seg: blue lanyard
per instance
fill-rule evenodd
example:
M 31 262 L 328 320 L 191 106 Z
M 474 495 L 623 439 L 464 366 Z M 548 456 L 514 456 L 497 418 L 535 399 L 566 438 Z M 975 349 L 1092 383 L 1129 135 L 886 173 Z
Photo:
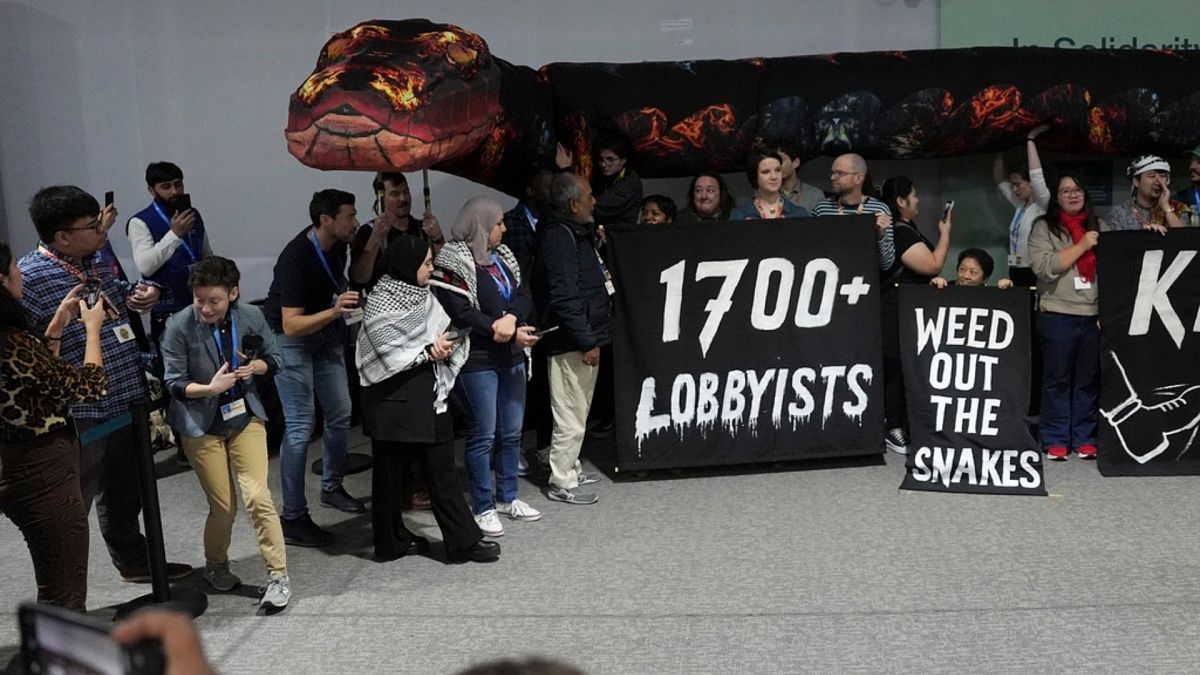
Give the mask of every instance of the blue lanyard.
M 334 287 L 335 294 L 340 290 L 341 285 L 338 279 L 334 274 L 319 243 L 314 230 L 310 229 L 308 234 L 308 238 L 312 245 L 323 268 Z
M 1192 191 L 1193 198 L 1193 202 L 1195 206 L 1198 214 L 1200 211 L 1200 188 L 1194 187 Z
M 538 219 L 534 217 L 532 212 L 528 206 L 523 206 L 528 221 L 533 231 L 537 232 L 537 227 Z
M 194 251 L 190 245 L 189 240 L 192 235 L 192 230 L 184 236 L 180 238 L 181 246 L 188 255 L 194 264 L 198 259 Z M 151 204 L 170 230 L 171 220 L 167 217 L 155 198 Z
M 1023 217 L 1028 205 L 1026 204 L 1019 209 L 1015 215 L 1010 227 L 1010 252 L 1014 255 L 1018 253 L 1020 234 L 1020 227 Z
M 492 252 L 491 256 L 493 263 L 499 272 L 503 280 L 495 275 L 488 271 L 488 275 L 493 280 L 506 303 L 510 302 L 512 294 L 512 283 L 503 267 L 500 263 L 496 254 Z
M 232 353 L 230 359 L 230 371 L 236 370 L 239 366 L 238 347 L 238 335 L 236 314 L 236 310 L 229 310 L 229 319 L 231 327 L 231 347 Z M 220 328 L 217 324 L 212 330 L 214 339 L 219 357 L 220 363 L 224 363 L 225 359 L 223 347 L 220 334 Z

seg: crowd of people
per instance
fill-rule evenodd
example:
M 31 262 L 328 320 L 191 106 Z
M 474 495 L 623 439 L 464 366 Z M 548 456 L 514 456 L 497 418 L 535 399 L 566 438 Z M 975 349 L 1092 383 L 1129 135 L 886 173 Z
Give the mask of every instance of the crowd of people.
M 595 504 L 598 477 L 583 470 L 579 455 L 587 433 L 612 425 L 612 276 L 606 263 L 606 226 L 866 215 L 874 218 L 882 307 L 886 448 L 904 454 L 909 444 L 899 346 L 898 283 L 984 286 L 996 267 L 987 251 L 967 247 L 957 258 L 957 279 L 943 279 L 952 238 L 952 210 L 941 211 L 934 243 L 916 225 L 922 209 L 917 185 L 908 176 L 891 176 L 876 190 L 863 157 L 849 153 L 833 159 L 826 191 L 799 181 L 800 152 L 785 142 L 763 141 L 749 156 L 745 172 L 754 197 L 736 206 L 722 175 L 705 172 L 692 178 L 682 209 L 666 194 L 644 195 L 629 140 L 615 133 L 594 142 L 595 181 L 565 171 L 572 158 L 532 173 L 523 197 L 509 212 L 491 198 L 470 198 L 447 228 L 428 212 L 416 219 L 407 179 L 399 172 L 374 176 L 375 218 L 360 226 L 354 194 L 330 188 L 312 195 L 308 220 L 280 251 L 263 308 L 242 300 L 238 265 L 214 252 L 204 220 L 191 203 L 178 165 L 155 161 L 144 173 L 151 203 L 126 222 L 138 278 L 126 276 L 108 240 L 118 212 L 75 186 L 51 186 L 33 195 L 29 212 L 40 243 L 21 258 L 0 243 L 0 508 L 23 531 L 33 562 L 39 601 L 84 610 L 87 596 L 88 512 L 95 502 L 102 537 L 119 576 L 132 582 L 150 580 L 134 470 L 129 403 L 148 397 L 147 371 L 161 378 L 166 394 L 166 418 L 210 505 L 203 531 L 204 580 L 219 591 L 240 585 L 227 559 L 238 496 L 249 514 L 266 574 L 262 605 L 285 608 L 291 595 L 286 546 L 326 547 L 336 536 L 312 521 L 305 486 L 308 452 L 319 410 L 323 425 L 319 503 L 355 515 L 368 509 L 343 486 L 354 398 L 373 451 L 371 524 L 376 559 L 383 562 L 430 551 L 430 542 L 407 529 L 402 513 L 426 493 L 450 562 L 496 561 L 505 522 L 538 522 L 544 515 L 521 497 L 520 474 L 544 471 L 546 499 L 563 504 Z M 1029 133 L 1025 166 L 995 165 L 997 187 L 1015 210 L 1009 229 L 1008 273 L 998 287 L 1037 287 L 1039 442 L 1050 459 L 1095 458 L 1099 347 L 1095 250 L 1103 231 L 1195 227 L 1200 206 L 1200 146 L 1189 153 L 1189 187 L 1172 197 L 1168 161 L 1142 156 L 1130 165 L 1131 196 L 1101 221 L 1080 178 L 1067 173 L 1048 179 L 1035 147 L 1041 127 Z M 276 390 L 285 426 L 280 450 L 281 508 L 268 490 L 267 382 Z M 466 485 L 455 468 L 455 417 L 464 424 Z M 537 429 L 537 452 L 522 453 L 522 433 Z M 189 565 L 169 563 L 172 579 L 193 573 Z

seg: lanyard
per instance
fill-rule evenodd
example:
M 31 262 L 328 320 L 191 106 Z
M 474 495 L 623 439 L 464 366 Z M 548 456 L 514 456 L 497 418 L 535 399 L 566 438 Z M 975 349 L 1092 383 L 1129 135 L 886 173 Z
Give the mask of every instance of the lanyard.
M 319 243 L 314 230 L 311 228 L 308 234 L 308 238 L 312 245 L 323 268 L 334 287 L 336 293 L 342 287 L 337 277 L 335 276 Z
M 181 246 L 191 259 L 193 263 L 197 262 L 198 258 L 189 243 L 192 233 L 190 230 L 184 237 L 180 237 Z M 168 218 L 156 199 L 151 203 L 157 213 L 170 229 L 171 220 Z
M 238 347 L 238 336 L 236 310 L 229 310 L 230 331 L 231 339 L 230 371 L 236 370 L 239 366 Z M 220 335 L 220 329 L 219 325 L 215 325 L 212 329 L 214 339 L 220 362 L 224 364 L 225 358 L 224 351 Z
M 512 294 L 512 283 L 504 269 L 500 263 L 495 253 L 491 254 L 493 265 L 485 268 L 503 297 L 506 303 L 510 302 Z
M 1192 200 L 1196 208 L 1197 213 L 1200 213 L 1200 187 L 1194 187 L 1192 191 Z
M 535 233 L 537 230 L 538 219 L 532 213 L 531 209 L 527 206 L 523 206 L 526 216 L 531 228 Z M 1200 201 L 1200 196 L 1196 198 Z
M 86 283 L 89 277 L 82 271 L 70 263 L 62 259 L 50 249 L 43 244 L 39 244 L 38 249 L 48 258 L 55 262 L 66 271 L 76 277 L 81 281 Z
M 1010 227 L 1010 252 L 1015 255 L 1018 251 L 1019 247 L 1020 229 L 1024 214 L 1029 204 L 1025 204 L 1016 213 Z

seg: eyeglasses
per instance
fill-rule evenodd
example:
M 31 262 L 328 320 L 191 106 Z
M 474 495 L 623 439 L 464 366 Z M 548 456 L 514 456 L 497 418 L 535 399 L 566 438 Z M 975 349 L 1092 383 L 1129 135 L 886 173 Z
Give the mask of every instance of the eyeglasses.
M 598 159 L 600 163 L 605 164 L 609 164 L 618 162 L 621 158 L 615 155 L 608 156 L 600 155 Z
M 1066 188 L 1062 188 L 1058 190 L 1058 195 L 1068 196 L 1072 196 L 1082 194 L 1086 191 L 1082 188 L 1076 187 L 1068 187 Z
M 856 175 L 860 175 L 859 172 L 849 172 L 836 170 L 832 170 L 830 174 L 831 178 L 835 179 L 839 179 L 843 177 Z
M 65 227 L 65 231 L 73 231 L 90 230 L 98 232 L 101 226 L 101 221 L 97 218 L 86 225 L 82 227 L 66 228 Z

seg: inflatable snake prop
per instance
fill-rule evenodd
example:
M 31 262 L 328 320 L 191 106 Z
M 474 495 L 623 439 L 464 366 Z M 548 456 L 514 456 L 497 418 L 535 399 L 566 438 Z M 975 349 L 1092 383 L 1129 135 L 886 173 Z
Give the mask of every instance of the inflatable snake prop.
M 603 130 L 622 129 L 633 142 L 639 174 L 647 178 L 689 176 L 703 170 L 740 171 L 755 139 L 787 139 L 799 145 L 805 158 L 854 151 L 868 158 L 934 158 L 991 152 L 1019 145 L 1022 135 L 1043 122 L 1053 125 L 1042 143 L 1045 148 L 1083 154 L 1180 156 L 1200 138 L 1200 53 L 1138 50 L 1066 50 L 1042 48 L 989 48 L 832 54 L 778 58 L 632 63 L 552 63 L 535 70 L 494 58 L 482 37 L 453 25 L 414 20 L 364 22 L 333 36 L 322 49 L 314 71 L 291 96 L 286 136 L 290 153 L 309 166 L 329 170 L 410 171 L 431 167 L 519 196 L 533 169 L 553 164 L 557 142 L 574 152 L 575 171 L 590 176 L 591 141 Z

